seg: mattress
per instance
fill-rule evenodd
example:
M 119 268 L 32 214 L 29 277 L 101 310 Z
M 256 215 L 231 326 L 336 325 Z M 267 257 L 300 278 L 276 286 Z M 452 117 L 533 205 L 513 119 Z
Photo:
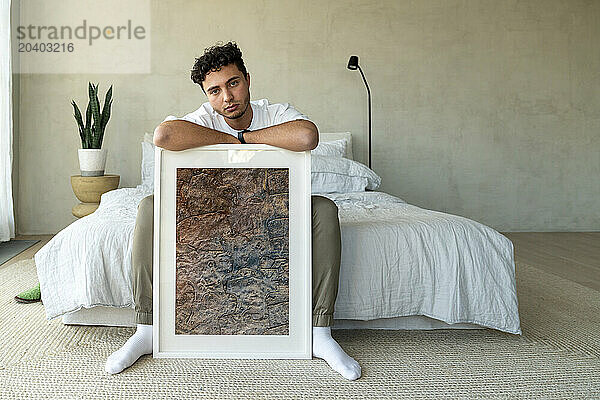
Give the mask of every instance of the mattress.
M 475 325 L 517 334 L 521 333 L 517 303 L 512 242 L 491 228 L 466 218 L 413 206 L 394 196 L 381 192 L 368 192 L 322 194 L 338 204 L 342 241 L 342 255 L 339 286 L 334 315 L 335 320 L 355 321 L 355 327 L 368 321 L 381 320 L 373 325 L 385 326 L 382 321 L 399 317 L 423 316 L 418 321 L 437 320 L 446 325 L 465 324 L 465 328 Z M 132 237 L 138 205 L 142 198 L 152 193 L 152 188 L 141 185 L 135 188 L 122 188 L 104 194 L 96 212 L 73 223 L 58 233 L 35 256 L 47 319 L 99 306 L 131 309 L 133 302 L 130 277 Z

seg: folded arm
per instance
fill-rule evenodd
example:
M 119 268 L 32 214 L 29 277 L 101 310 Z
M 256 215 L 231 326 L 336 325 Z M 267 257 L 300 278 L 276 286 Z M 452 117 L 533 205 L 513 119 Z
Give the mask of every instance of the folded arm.
M 294 120 L 262 129 L 244 133 L 244 138 L 247 143 L 261 143 L 283 148 L 294 151 L 304 151 L 314 149 L 318 144 L 319 139 L 318 130 L 315 124 L 307 120 Z
M 166 121 L 162 123 L 155 129 L 153 139 L 154 144 L 167 150 L 178 151 L 208 145 L 225 143 L 234 144 L 240 144 L 240 141 L 235 137 L 231 135 L 190 122 L 182 120 L 174 120 L 172 121 Z
M 167 150 L 178 151 L 208 145 L 225 143 L 234 144 L 240 144 L 239 140 L 232 135 L 205 127 L 191 122 L 180 120 L 164 121 L 155 129 L 153 138 L 154 144 Z M 318 131 L 315 124 L 307 120 L 295 120 L 254 131 L 244 133 L 244 138 L 247 143 L 261 143 L 283 148 L 294 151 L 304 151 L 314 149 L 318 143 Z

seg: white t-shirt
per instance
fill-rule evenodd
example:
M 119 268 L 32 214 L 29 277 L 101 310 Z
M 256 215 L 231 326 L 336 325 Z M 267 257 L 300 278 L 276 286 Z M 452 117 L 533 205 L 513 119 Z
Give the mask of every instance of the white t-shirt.
M 299 119 L 310 120 L 307 116 L 301 113 L 288 103 L 280 104 L 269 104 L 268 99 L 262 99 L 249 102 L 253 112 L 253 119 L 248 129 L 251 131 L 261 129 L 286 122 Z M 228 125 L 223 116 L 217 113 L 212 107 L 209 102 L 205 102 L 199 109 L 180 118 L 171 115 L 167 116 L 163 122 L 173 120 L 185 120 L 212 129 L 227 133 L 237 138 L 238 130 L 235 130 Z

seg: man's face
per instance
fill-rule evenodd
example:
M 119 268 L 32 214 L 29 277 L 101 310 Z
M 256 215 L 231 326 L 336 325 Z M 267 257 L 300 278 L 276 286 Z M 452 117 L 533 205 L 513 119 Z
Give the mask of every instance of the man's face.
M 250 98 L 249 87 L 250 83 L 249 74 L 245 77 L 233 62 L 232 64 L 221 67 L 221 70 L 209 72 L 202 83 L 210 104 L 217 113 L 228 119 L 237 119 L 242 117 L 246 112 L 250 103 Z

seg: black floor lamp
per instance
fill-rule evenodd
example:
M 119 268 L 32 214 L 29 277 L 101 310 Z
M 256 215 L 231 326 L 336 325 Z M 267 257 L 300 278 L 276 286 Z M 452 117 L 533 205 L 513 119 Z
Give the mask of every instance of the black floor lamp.
M 359 70 L 361 74 L 367 90 L 368 96 L 368 102 L 369 124 L 369 144 L 368 148 L 369 154 L 368 167 L 371 168 L 371 96 L 369 87 L 363 72 L 358 63 L 358 56 L 351 56 L 348 63 L 347 68 L 351 70 Z

